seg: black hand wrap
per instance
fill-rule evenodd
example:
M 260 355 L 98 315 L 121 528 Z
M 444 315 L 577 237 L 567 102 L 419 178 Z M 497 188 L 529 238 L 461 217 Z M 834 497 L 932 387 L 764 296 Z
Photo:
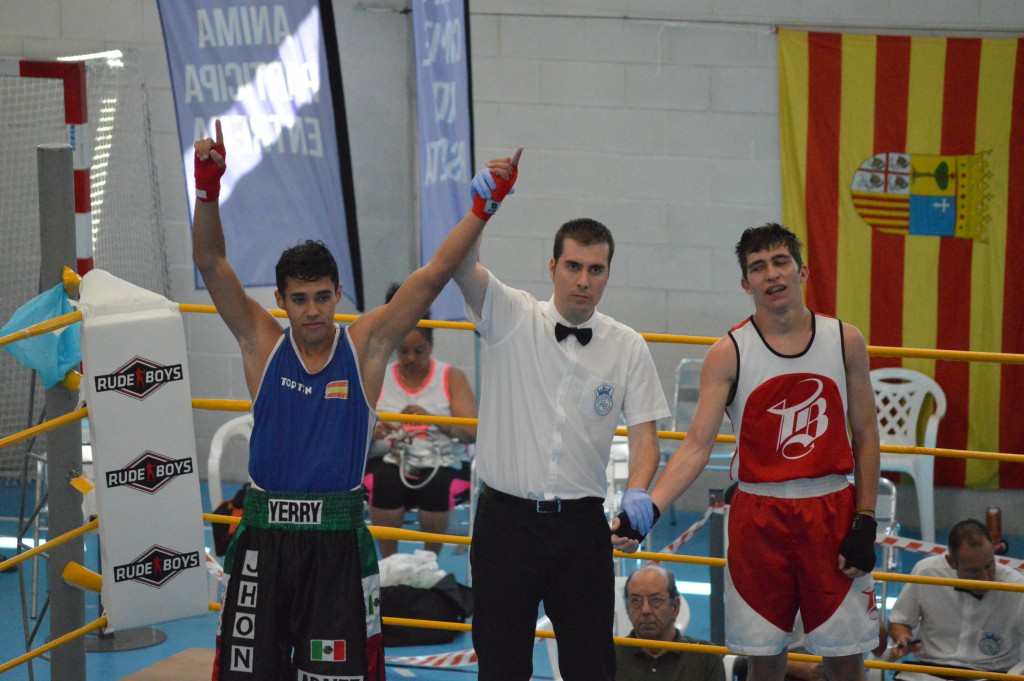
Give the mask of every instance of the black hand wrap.
M 876 520 L 871 516 L 863 514 L 856 514 L 853 519 L 850 529 L 843 541 L 839 552 L 845 559 L 846 567 L 853 567 L 870 574 L 876 564 L 875 543 L 877 524 Z
M 641 543 L 645 539 L 646 535 L 640 534 L 637 530 L 633 528 L 625 511 L 622 511 L 617 517 L 620 523 L 617 529 L 612 531 L 613 534 L 623 538 L 634 539 Z M 652 503 L 653 516 L 652 529 L 660 517 L 660 512 L 657 506 Z

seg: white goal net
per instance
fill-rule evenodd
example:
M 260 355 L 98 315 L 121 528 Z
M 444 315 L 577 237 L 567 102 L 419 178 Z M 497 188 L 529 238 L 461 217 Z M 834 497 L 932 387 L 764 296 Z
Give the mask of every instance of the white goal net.
M 144 74 L 138 54 L 126 51 L 119 56 L 84 58 L 90 158 L 89 163 L 90 193 L 94 266 L 132 283 L 166 296 L 170 293 Z M 20 76 L 19 58 L 0 58 L 0 324 L 6 323 L 16 309 L 39 292 L 41 251 L 40 235 L 36 148 L 39 144 L 68 142 L 63 81 L 58 78 Z M 8 353 L 0 350 L 0 438 L 22 430 L 42 419 L 43 389 L 37 378 Z M 0 449 L 0 483 L 20 477 L 27 441 Z M 45 450 L 43 441 L 32 444 L 33 451 Z

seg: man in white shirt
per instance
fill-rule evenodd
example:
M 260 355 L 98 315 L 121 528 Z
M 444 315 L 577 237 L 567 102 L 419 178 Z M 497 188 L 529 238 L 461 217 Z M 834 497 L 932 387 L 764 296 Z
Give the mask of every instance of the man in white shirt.
M 655 420 L 670 414 L 647 344 L 635 331 L 596 311 L 608 279 L 615 244 L 608 229 L 596 220 L 582 218 L 565 223 L 557 233 L 549 271 L 555 289 L 551 300 L 540 302 L 528 293 L 505 286 L 470 254 L 454 277 L 466 300 L 467 315 L 477 325 L 483 344 L 477 473 L 484 486 L 478 503 L 471 554 L 475 606 L 472 632 L 481 681 L 530 679 L 534 632 L 540 601 L 555 628 L 561 672 L 567 680 L 610 681 L 616 676 L 612 631 L 614 609 L 612 547 L 634 549 L 653 522 L 654 510 L 646 491 L 660 460 Z M 611 535 L 603 507 L 610 446 L 620 414 L 625 414 L 630 450 L 629 478 L 620 517 L 611 525 L 625 536 Z M 474 191 L 490 201 L 492 192 L 504 197 L 505 185 L 517 172 L 518 155 L 492 164 L 473 180 Z
M 1024 594 L 997 590 L 969 590 L 937 585 L 906 584 L 890 614 L 889 632 L 896 644 L 889 657 L 900 657 L 913 653 L 921 664 L 1001 672 L 1006 671 L 1021 661 L 1021 648 L 1024 641 Z M 914 566 L 911 575 L 1016 583 L 1024 583 L 1024 577 L 1015 570 L 995 563 L 994 544 L 985 526 L 972 518 L 956 524 L 950 531 L 947 554 L 923 559 Z M 934 681 L 936 677 L 918 672 L 900 672 L 897 677 L 903 681 Z

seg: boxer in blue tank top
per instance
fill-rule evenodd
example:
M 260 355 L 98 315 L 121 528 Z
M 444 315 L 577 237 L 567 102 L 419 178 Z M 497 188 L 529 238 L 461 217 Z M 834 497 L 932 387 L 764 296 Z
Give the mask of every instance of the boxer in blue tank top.
M 217 200 L 226 157 L 220 121 L 216 122 L 216 138 L 195 142 L 196 202 L 193 223 L 193 258 L 221 316 L 240 346 L 246 383 L 253 400 L 254 428 L 250 442 L 250 474 L 255 484 L 246 497 L 243 520 L 230 545 L 225 566 L 231 577 L 222 606 L 213 680 L 264 680 L 318 678 L 384 679 L 376 556 L 363 516 L 361 481 L 376 416 L 374 410 L 391 353 L 425 313 L 473 246 L 504 196 L 478 201 L 441 244 L 430 262 L 411 274 L 389 303 L 363 315 L 343 331 L 332 319 L 341 295 L 337 264 L 321 242 L 307 241 L 285 251 L 277 264 L 275 299 L 288 316 L 288 330 L 245 291 L 228 260 Z M 513 156 L 490 161 L 487 167 L 513 185 L 520 151 Z

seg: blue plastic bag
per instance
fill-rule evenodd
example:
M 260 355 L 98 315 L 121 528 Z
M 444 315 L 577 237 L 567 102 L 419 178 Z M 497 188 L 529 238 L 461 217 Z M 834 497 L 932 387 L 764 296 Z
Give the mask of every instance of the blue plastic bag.
M 24 365 L 39 372 L 43 384 L 48 389 L 62 381 L 69 370 L 77 367 L 81 363 L 80 322 L 53 332 L 17 341 L 3 347 Z M 61 283 L 40 294 L 17 309 L 12 317 L 0 330 L 0 336 L 5 336 L 41 322 L 72 312 L 73 308 Z

